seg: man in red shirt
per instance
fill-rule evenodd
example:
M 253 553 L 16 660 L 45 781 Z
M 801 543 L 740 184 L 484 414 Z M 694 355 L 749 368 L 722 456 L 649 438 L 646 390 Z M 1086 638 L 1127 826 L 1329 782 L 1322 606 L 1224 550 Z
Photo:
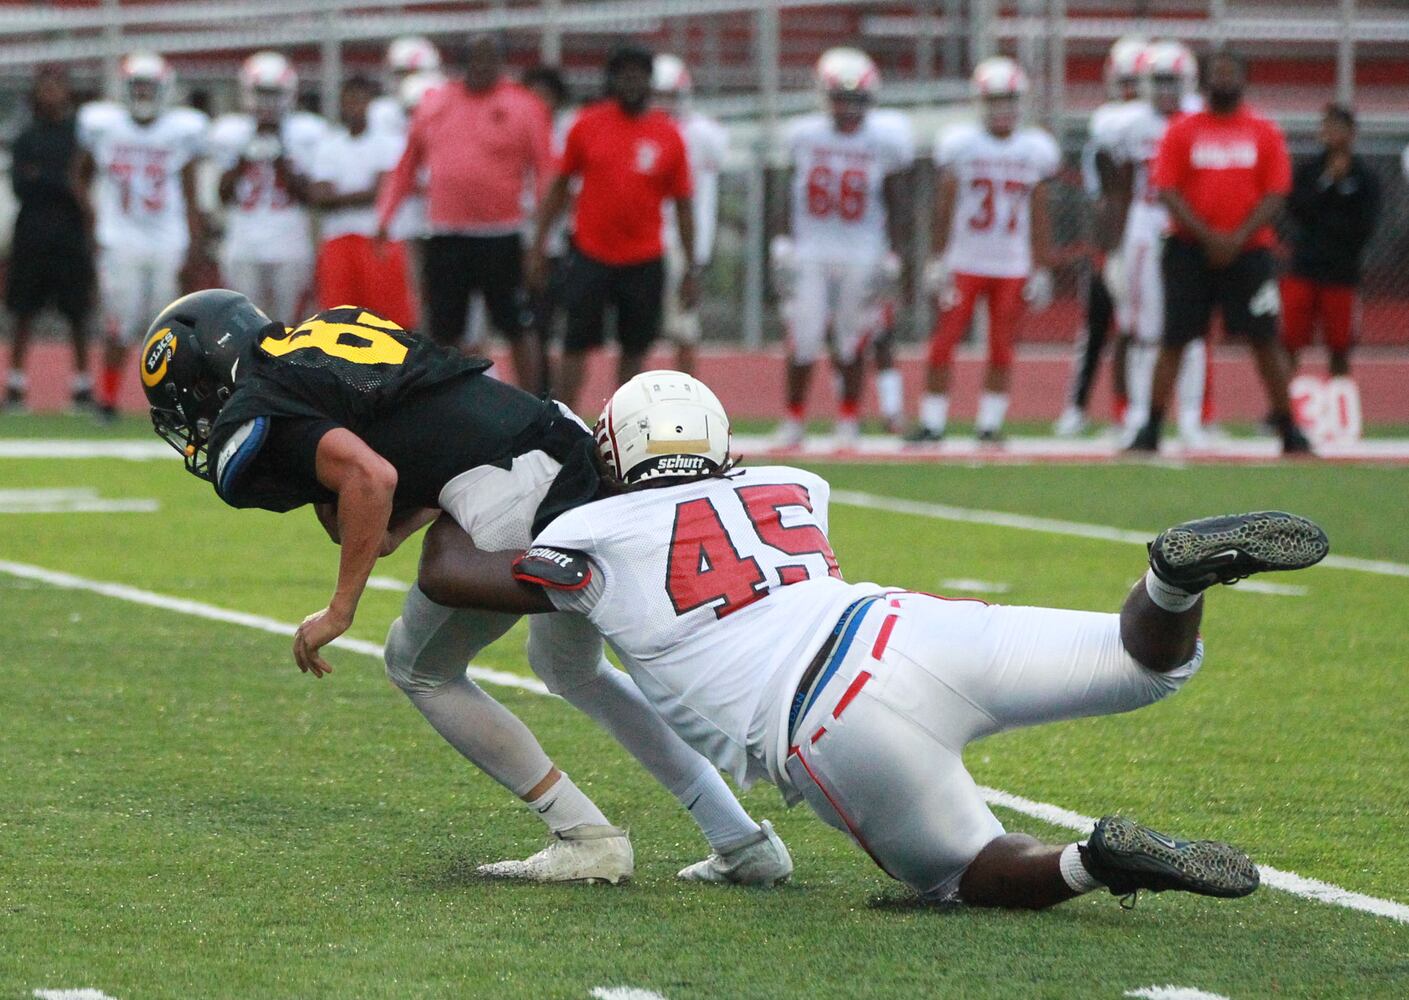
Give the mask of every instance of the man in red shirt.
M 615 308 L 617 337 L 620 346 L 617 379 L 622 384 L 641 371 L 645 354 L 660 332 L 663 304 L 662 202 L 673 198 L 685 267 L 679 294 L 687 309 L 695 303 L 697 286 L 691 181 L 684 141 L 668 114 L 648 107 L 654 55 L 644 47 L 628 44 L 614 49 L 606 65 L 606 100 L 584 108 L 568 133 L 559 172 L 541 206 L 529 261 L 529 285 L 541 289 L 546 279 L 545 245 L 554 223 L 567 206 L 571 179 L 581 178 L 574 218 L 574 243 L 564 270 L 562 295 L 568 317 L 563 351 L 554 397 L 575 408 L 588 352 L 604 343 L 604 317 L 609 306 Z
M 400 203 L 416 188 L 419 175 L 428 171 L 427 211 L 430 234 L 423 249 L 421 282 L 428 332 L 439 343 L 456 346 L 463 337 L 471 293 L 481 292 L 494 327 L 510 342 L 516 375 L 522 386 L 537 391 L 543 362 L 523 281 L 520 228 L 524 220 L 522 196 L 529 179 L 540 196 L 552 174 L 551 125 L 546 107 L 530 90 L 504 77 L 502 43 L 494 36 L 482 34 L 470 38 L 462 76 L 428 93 L 415 111 L 400 161 L 390 175 L 378 201 L 379 231 L 383 236 Z
M 1169 402 L 1184 346 L 1207 335 L 1215 305 L 1229 334 L 1248 338 L 1286 454 L 1309 452 L 1309 444 L 1292 419 L 1288 390 L 1288 363 L 1277 335 L 1280 302 L 1270 249 L 1275 239 L 1271 224 L 1280 211 L 1291 185 L 1290 159 L 1279 127 L 1242 104 L 1247 69 L 1241 57 L 1229 51 L 1214 52 L 1206 66 L 1207 110 L 1179 118 L 1170 125 L 1157 153 L 1152 182 L 1171 213 L 1172 229 L 1162 256 L 1165 306 L 1163 340 L 1155 370 L 1150 419 L 1133 440 L 1130 450 L 1156 452 L 1164 410 Z

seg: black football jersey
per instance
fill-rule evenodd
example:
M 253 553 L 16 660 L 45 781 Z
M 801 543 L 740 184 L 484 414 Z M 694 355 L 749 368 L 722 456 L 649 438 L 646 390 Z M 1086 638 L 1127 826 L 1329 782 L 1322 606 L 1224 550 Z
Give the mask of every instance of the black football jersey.
M 235 388 L 213 427 L 209 449 L 214 458 L 216 491 L 229 505 L 282 511 L 334 498 L 317 480 L 314 464 L 317 443 L 325 432 L 341 426 L 354 433 L 397 469 L 396 508 L 437 507 L 440 489 L 458 474 L 483 464 L 508 464 L 515 455 L 542 449 L 566 466 L 549 498 L 561 509 L 589 500 L 598 485 L 589 434 L 552 404 L 483 374 L 491 363 L 439 347 L 364 309 L 345 307 L 322 312 L 294 328 L 264 335 L 238 368 Z

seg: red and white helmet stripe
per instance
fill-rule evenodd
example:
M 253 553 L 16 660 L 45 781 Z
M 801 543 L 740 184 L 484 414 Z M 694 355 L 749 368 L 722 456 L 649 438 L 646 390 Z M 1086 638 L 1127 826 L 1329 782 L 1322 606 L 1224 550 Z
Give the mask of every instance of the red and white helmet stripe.
M 858 49 L 846 47 L 828 49 L 818 60 L 815 71 L 818 86 L 825 93 L 848 93 L 873 94 L 879 89 L 881 81 L 879 71 L 874 62 L 867 54 Z
M 975 67 L 971 79 L 971 88 L 975 97 L 983 98 L 1007 96 L 1019 97 L 1027 93 L 1029 86 L 1027 75 L 1015 60 L 1001 56 L 995 56 L 983 60 Z

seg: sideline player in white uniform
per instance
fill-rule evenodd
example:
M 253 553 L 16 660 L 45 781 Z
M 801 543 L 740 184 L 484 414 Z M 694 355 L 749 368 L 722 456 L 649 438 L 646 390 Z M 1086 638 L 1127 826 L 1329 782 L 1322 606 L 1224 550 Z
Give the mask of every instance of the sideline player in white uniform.
M 979 441 L 998 442 L 1007 409 L 1014 340 L 1024 301 L 1038 311 L 1051 303 L 1052 283 L 1048 267 L 1052 258 L 1047 183 L 1060 166 L 1060 151 L 1052 136 L 1040 128 L 1019 126 L 1029 81 L 1021 67 L 1011 59 L 996 57 L 982 61 L 973 72 L 972 87 L 980 106 L 982 122 L 957 125 L 940 133 L 934 155 L 940 173 L 934 220 L 935 254 L 928 283 L 939 290 L 940 312 L 930 341 L 925 390 L 917 425 L 906 438 L 913 443 L 936 442 L 943 438 L 948 420 L 950 371 L 954 349 L 968 330 L 978 299 L 986 299 L 988 314 L 988 363 L 976 421 Z
M 1067 437 L 1079 435 L 1087 426 L 1086 409 L 1110 330 L 1116 322 L 1119 290 L 1110 287 L 1111 282 L 1122 284 L 1120 251 L 1121 229 L 1110 202 L 1113 163 L 1112 151 L 1127 122 L 1142 107 L 1140 68 L 1147 41 L 1137 36 L 1124 36 L 1114 43 L 1104 64 L 1104 77 L 1109 99 L 1093 111 L 1089 123 L 1089 137 L 1081 152 L 1081 168 L 1084 191 L 1092 204 L 1094 239 L 1097 249 L 1088 272 L 1086 326 L 1077 340 L 1068 405 L 1053 426 L 1055 435 Z M 1125 402 L 1123 352 L 1124 340 L 1118 340 L 1115 348 L 1114 374 L 1117 418 L 1123 417 Z
M 1087 844 L 1047 845 L 1023 834 L 1006 834 L 963 764 L 969 742 L 1002 731 L 1066 719 L 1131 711 L 1176 692 L 1201 666 L 1202 590 L 1258 572 L 1303 568 L 1325 557 L 1325 534 L 1307 519 L 1272 511 L 1187 522 L 1161 533 L 1150 546 L 1149 570 L 1129 593 L 1119 614 L 1003 606 L 843 581 L 827 538 L 829 486 L 811 472 L 785 467 L 733 468 L 727 416 L 708 387 L 678 372 L 650 372 L 633 378 L 611 398 L 597 427 L 599 451 L 620 492 L 558 515 L 525 553 L 483 553 L 448 522 L 433 527 L 422 577 L 444 603 L 478 603 L 514 611 L 572 610 L 586 615 L 610 643 L 646 697 L 685 741 L 744 786 L 758 778 L 774 783 L 791 804 L 804 799 L 824 822 L 846 832 L 887 872 L 922 896 L 988 906 L 1041 908 L 1105 886 L 1115 895 L 1172 889 L 1223 897 L 1246 896 L 1260 883 L 1257 868 L 1242 852 L 1224 843 L 1176 841 L 1113 815 L 1099 820 Z
M 691 174 L 695 248 L 694 259 L 698 271 L 702 272 L 710 264 L 718 225 L 718 198 L 719 178 L 728 150 L 728 132 L 720 122 L 691 107 L 692 80 L 687 67 L 679 57 L 667 53 L 654 56 L 652 80 L 653 103 L 673 118 L 684 140 Z M 663 328 L 667 338 L 675 344 L 677 370 L 694 373 L 701 332 L 698 304 L 687 307 L 681 301 L 679 290 L 685 264 L 674 212 L 664 212 L 664 236 L 666 271 L 664 321 Z
M 813 364 L 822 355 L 830 329 L 832 354 L 844 380 L 835 440 L 843 447 L 856 443 L 864 366 L 863 349 L 874 302 L 900 274 L 899 210 L 905 176 L 913 164 L 914 148 L 909 122 L 902 113 L 871 108 L 881 80 L 873 60 L 857 49 L 834 48 L 821 55 L 815 75 L 828 109 L 793 122 L 786 139 L 793 170 L 789 234 L 775 237 L 769 251 L 790 337 L 786 399 L 788 415 L 778 434 L 782 447 L 798 447 L 805 437 L 804 420 Z
M 368 128 L 372 131 L 404 138 L 408 130 L 410 114 L 402 98 L 402 85 L 407 78 L 414 74 L 426 72 L 440 73 L 442 65 L 439 49 L 429 39 L 419 36 L 404 36 L 396 39 L 388 46 L 385 60 L 386 76 L 386 92 L 372 100 L 368 110 Z
M 1113 275 L 1112 293 L 1117 305 L 1117 328 L 1128 343 L 1124 355 L 1128 402 L 1124 422 L 1124 437 L 1127 444 L 1148 420 L 1154 367 L 1164 327 L 1164 295 L 1160 261 L 1162 245 L 1169 228 L 1169 211 L 1148 181 L 1158 149 L 1170 120 L 1181 112 L 1196 83 L 1197 65 L 1193 54 L 1179 42 L 1161 41 L 1149 45 L 1141 57 L 1141 73 L 1149 98 L 1137 103 L 1108 150 L 1113 167 L 1108 194 L 1113 207 L 1112 217 L 1124 223 L 1119 255 L 1121 266 Z M 1199 446 L 1206 440 L 1202 425 L 1206 369 L 1206 346 L 1201 338 L 1184 349 L 1177 384 L 1179 434 L 1187 446 Z
M 218 118 L 211 131 L 210 149 L 221 170 L 218 195 L 227 212 L 221 268 L 227 286 L 267 305 L 270 314 L 281 322 L 294 323 L 303 315 L 313 277 L 314 247 L 307 198 L 314 156 L 328 126 L 320 116 L 294 109 L 299 79 L 291 63 L 280 53 L 260 52 L 248 57 L 240 69 L 239 82 L 243 112 Z
M 204 229 L 195 193 L 197 161 L 204 153 L 208 119 L 195 109 L 168 107 L 175 76 L 164 58 L 154 53 L 132 53 L 120 62 L 123 103 L 96 102 L 83 106 L 78 117 L 78 139 L 86 155 L 79 170 L 94 202 L 101 317 L 105 348 L 97 390 L 98 409 L 106 418 L 114 417 L 127 350 L 144 331 L 151 317 L 178 294 L 182 269 L 190 262 L 188 254 L 199 250 Z

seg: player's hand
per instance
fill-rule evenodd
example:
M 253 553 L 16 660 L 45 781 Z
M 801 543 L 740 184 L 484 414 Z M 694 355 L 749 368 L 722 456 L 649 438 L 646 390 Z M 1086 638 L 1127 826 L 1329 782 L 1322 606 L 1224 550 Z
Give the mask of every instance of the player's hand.
M 1329 156 L 1325 166 L 1324 175 L 1333 183 L 1337 183 L 1349 174 L 1351 166 L 1351 159 L 1349 153 L 1337 151 Z
M 952 286 L 952 275 L 945 259 L 941 256 L 932 256 L 926 262 L 922 272 L 921 283 L 923 291 L 929 296 L 943 303 L 946 299 Z
M 317 679 L 332 672 L 332 667 L 319 654 L 322 648 L 346 632 L 352 623 L 352 615 L 329 607 L 305 618 L 297 629 L 293 645 L 294 658 L 301 671 L 307 673 L 311 672 Z
M 682 275 L 679 286 L 679 296 L 683 309 L 692 310 L 697 306 L 699 298 L 699 289 L 698 268 L 691 266 L 686 269 Z
M 1205 251 L 1209 266 L 1216 268 L 1223 268 L 1229 266 L 1237 257 L 1241 250 L 1241 242 L 1232 234 L 1215 232 L 1210 235 L 1205 243 Z

